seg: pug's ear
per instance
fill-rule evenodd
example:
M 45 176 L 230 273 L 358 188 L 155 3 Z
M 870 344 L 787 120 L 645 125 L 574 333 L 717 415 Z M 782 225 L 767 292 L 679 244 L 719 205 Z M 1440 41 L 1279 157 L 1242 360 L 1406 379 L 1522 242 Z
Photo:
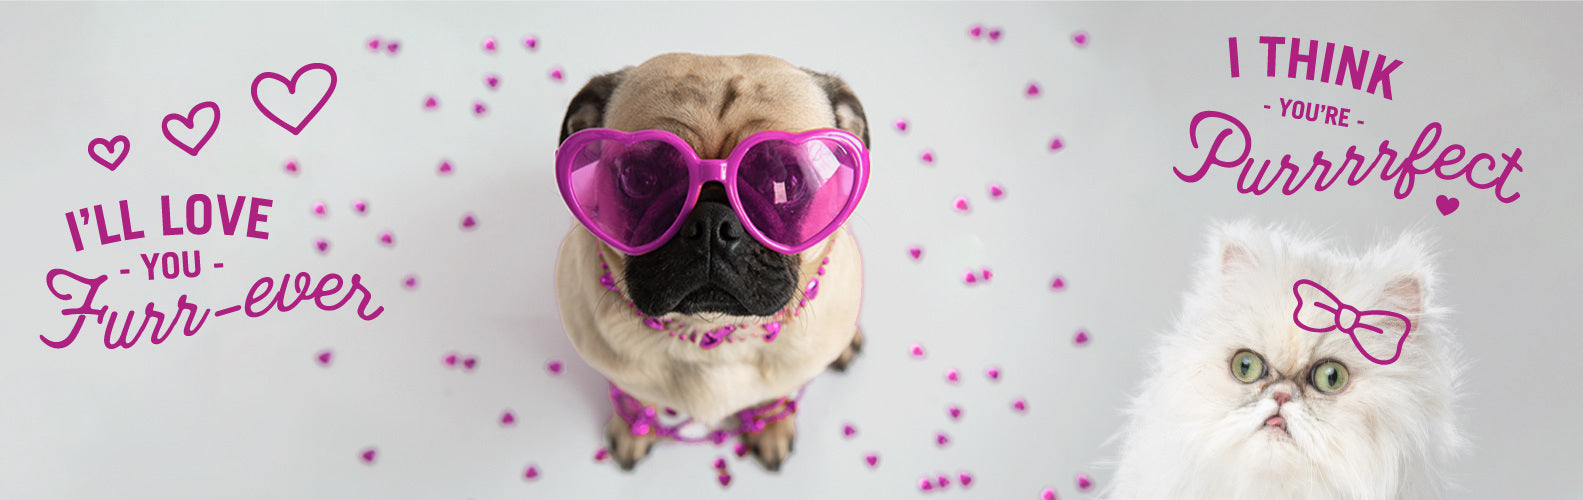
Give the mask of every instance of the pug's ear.
M 569 105 L 561 127 L 559 142 L 564 142 L 569 135 L 580 130 L 599 127 L 603 124 L 606 105 L 619 86 L 627 69 L 603 74 L 594 77 L 574 96 Z
M 850 88 L 843 80 L 834 76 L 804 69 L 808 73 L 814 78 L 829 99 L 836 118 L 837 127 L 853 134 L 861 139 L 865 148 L 871 148 L 868 123 L 862 105 Z

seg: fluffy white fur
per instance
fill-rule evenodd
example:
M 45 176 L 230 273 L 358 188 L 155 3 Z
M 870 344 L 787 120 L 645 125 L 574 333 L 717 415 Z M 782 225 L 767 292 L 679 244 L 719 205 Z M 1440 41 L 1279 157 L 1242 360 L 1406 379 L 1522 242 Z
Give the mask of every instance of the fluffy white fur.
M 1341 253 L 1321 241 L 1270 228 L 1240 223 L 1216 226 L 1193 289 L 1185 297 L 1184 312 L 1172 330 L 1160 337 L 1150 374 L 1131 405 L 1118 468 L 1109 499 L 1401 499 L 1438 498 L 1445 487 L 1444 466 L 1464 444 L 1454 413 L 1459 374 L 1458 349 L 1443 321 L 1446 311 L 1435 304 L 1435 275 L 1424 237 L 1409 234 L 1360 254 Z M 1293 282 L 1305 278 L 1314 280 L 1358 310 L 1387 309 L 1405 313 L 1414 324 L 1397 362 L 1380 366 L 1363 357 L 1344 332 L 1312 333 L 1293 324 Z M 1341 361 L 1351 374 L 1347 386 L 1336 394 L 1322 394 L 1308 380 L 1312 366 L 1325 358 Z M 1246 385 L 1231 375 L 1232 355 L 1245 348 L 1263 356 L 1269 375 Z M 1278 410 L 1274 392 L 1287 391 L 1292 399 L 1279 409 L 1287 431 L 1263 425 Z M 1393 351 L 1394 341 L 1358 335 L 1375 354 Z

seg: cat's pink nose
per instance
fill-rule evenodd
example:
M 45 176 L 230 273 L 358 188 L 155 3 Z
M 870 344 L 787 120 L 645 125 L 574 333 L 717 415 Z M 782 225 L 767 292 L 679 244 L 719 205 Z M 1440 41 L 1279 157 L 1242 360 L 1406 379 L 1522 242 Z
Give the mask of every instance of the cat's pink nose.
M 1284 391 L 1276 391 L 1273 396 L 1275 400 L 1278 404 L 1278 406 L 1283 405 L 1290 400 L 1290 394 Z

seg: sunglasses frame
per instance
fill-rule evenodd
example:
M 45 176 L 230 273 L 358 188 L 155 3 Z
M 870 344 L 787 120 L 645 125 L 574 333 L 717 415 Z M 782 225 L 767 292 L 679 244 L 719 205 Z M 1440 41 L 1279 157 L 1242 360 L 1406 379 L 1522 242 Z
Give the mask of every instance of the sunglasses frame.
M 620 252 L 630 255 L 644 254 L 669 242 L 679 231 L 695 207 L 702 188 L 706 182 L 720 182 L 725 189 L 730 206 L 749 235 L 768 248 L 783 254 L 797 254 L 826 239 L 843 225 L 855 209 L 866 189 L 869 171 L 869 155 L 861 140 L 849 132 L 837 129 L 819 129 L 796 133 L 780 131 L 765 131 L 753 134 L 740 142 L 726 159 L 701 159 L 686 141 L 668 131 L 651 129 L 631 132 L 593 127 L 571 134 L 556 151 L 556 178 L 563 200 L 579 222 L 599 239 Z M 688 172 L 688 193 L 675 221 L 655 241 L 633 246 L 617 241 L 591 220 L 578 203 L 572 187 L 571 174 L 577 154 L 584 146 L 599 140 L 612 140 L 629 146 L 644 141 L 665 142 L 683 154 Z M 754 146 L 767 141 L 784 141 L 794 144 L 802 144 L 812 140 L 829 140 L 849 149 L 854 159 L 853 188 L 840 212 L 826 227 L 805 241 L 795 245 L 788 245 L 771 240 L 759 230 L 743 209 L 736 185 L 737 173 L 743 158 Z

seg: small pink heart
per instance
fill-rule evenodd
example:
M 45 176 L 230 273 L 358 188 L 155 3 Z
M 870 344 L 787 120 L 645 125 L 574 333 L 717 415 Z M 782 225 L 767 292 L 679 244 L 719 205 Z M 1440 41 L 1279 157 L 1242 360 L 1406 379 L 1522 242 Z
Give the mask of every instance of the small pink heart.
M 1086 331 L 1080 329 L 1074 337 L 1074 343 L 1079 346 L 1085 345 L 1089 342 L 1090 338 Z
M 425 98 L 423 106 L 427 110 L 434 110 L 438 108 L 439 102 L 436 96 L 431 94 Z
M 494 37 L 486 37 L 483 41 L 483 47 L 484 51 L 492 54 L 496 52 L 496 41 Z
M 540 473 L 536 465 L 529 465 L 526 469 L 524 475 L 524 480 L 534 480 L 539 477 Z
M 487 108 L 486 104 L 481 101 L 475 101 L 473 107 L 473 111 L 476 116 L 482 116 L 487 113 Z
M 400 42 L 395 40 L 385 42 L 385 47 L 387 51 L 390 55 L 395 55 L 398 51 L 400 46 Z
M 991 366 L 986 369 L 986 376 L 992 381 L 999 381 L 1001 376 L 1001 372 L 999 368 L 995 366 Z
M 314 215 L 320 217 L 324 217 L 327 211 L 324 202 L 320 201 L 315 201 L 312 205 L 311 209 Z
M 1000 28 L 996 28 L 988 31 L 987 35 L 991 42 L 998 42 L 1002 35 L 1002 32 Z
M 962 411 L 960 407 L 956 405 L 950 405 L 947 409 L 948 414 L 952 420 L 959 420 L 961 416 Z
M 317 359 L 319 363 L 323 366 L 327 366 L 331 363 L 332 357 L 332 353 L 329 349 L 321 352 L 317 355 Z
M 749 451 L 746 445 L 740 442 L 739 442 L 734 445 L 733 449 L 733 453 L 738 457 L 744 457 Z
M 1018 398 L 1013 401 L 1012 406 L 1014 410 L 1020 413 L 1024 412 L 1028 409 L 1024 398 Z
M 943 432 L 937 432 L 935 439 L 938 446 L 942 447 L 946 446 L 950 443 L 950 439 L 948 435 Z
M 924 163 L 929 164 L 933 164 L 935 160 L 932 150 L 924 150 L 920 156 L 920 160 Z
M 717 470 L 723 471 L 727 469 L 727 464 L 726 460 L 722 457 L 717 457 L 713 463 L 713 468 Z
M 1051 284 L 1051 289 L 1055 291 L 1061 291 L 1065 289 L 1066 285 L 1062 276 L 1056 276 L 1053 280 Z
M 894 122 L 894 127 L 900 132 L 904 133 L 908 131 L 909 123 L 904 119 L 899 119 Z
M 283 169 L 289 174 L 294 175 L 298 174 L 299 170 L 299 166 L 296 160 L 292 159 L 288 159 L 284 164 Z
M 947 488 L 950 484 L 950 481 L 947 475 L 943 474 L 938 474 L 935 481 L 938 488 L 943 489 Z
M 969 284 L 969 285 L 977 283 L 978 279 L 977 275 L 973 270 L 969 270 L 964 273 L 963 280 L 965 284 Z
M 1448 197 L 1444 195 L 1438 195 L 1436 201 L 1437 208 L 1443 216 L 1449 215 L 1458 209 L 1460 203 L 1458 199 L 1453 197 Z
M 329 246 L 329 242 L 322 238 L 314 240 L 314 245 L 318 252 L 322 254 L 327 253 Z
M 442 160 L 442 161 L 438 168 L 438 173 L 441 175 L 448 175 L 452 173 L 453 167 L 451 163 L 447 160 Z
M 484 80 L 487 86 L 492 90 L 498 88 L 500 81 L 499 76 L 494 74 L 485 74 Z
M 968 32 L 970 37 L 974 39 L 980 39 L 983 34 L 983 26 L 976 24 L 971 26 Z
M 718 476 L 718 480 L 722 487 L 728 487 L 730 484 L 732 479 L 731 475 L 727 474 L 721 474 Z
M 843 425 L 843 437 L 847 438 L 851 438 L 855 435 L 857 431 L 855 427 L 851 423 L 847 423 Z
M 556 82 L 560 82 L 564 80 L 564 74 L 563 69 L 557 66 L 558 67 L 553 67 L 549 73 L 549 77 Z
M 382 44 L 380 38 L 376 37 L 371 37 L 366 43 L 367 48 L 371 51 L 376 52 L 376 53 L 380 51 Z
M 997 183 L 991 183 L 989 186 L 989 193 L 992 199 L 1000 199 L 1004 197 L 1005 193 L 1003 188 Z
M 970 473 L 965 471 L 958 474 L 958 483 L 964 488 L 970 487 L 975 477 Z
M 523 38 L 523 44 L 528 50 L 532 51 L 536 51 L 539 42 L 538 38 L 534 35 L 528 35 Z
M 380 243 L 386 246 L 393 246 L 393 234 L 389 231 L 384 231 L 379 234 L 379 239 Z
M 782 328 L 782 324 L 778 321 L 772 321 L 764 324 L 763 327 L 766 332 L 763 336 L 764 342 L 773 342 L 778 336 Z
M 602 462 L 609 458 L 608 452 L 605 448 L 601 447 L 595 452 L 594 458 L 596 462 Z
M 371 447 L 361 452 L 361 458 L 365 464 L 372 465 L 375 461 L 377 457 L 377 448 Z
M 917 246 L 909 247 L 908 252 L 912 259 L 916 261 L 921 259 L 922 253 L 922 249 Z
M 477 221 L 474 215 L 469 213 L 470 214 L 465 214 L 461 220 L 461 227 L 464 229 L 472 229 L 477 225 Z
M 926 492 L 934 490 L 934 484 L 931 478 L 926 476 L 921 478 L 919 482 L 919 486 L 920 490 Z
M 457 363 L 458 359 L 458 355 L 454 353 L 449 353 L 442 358 L 443 363 L 448 367 L 454 368 Z
M 1089 34 L 1085 31 L 1077 31 L 1072 36 L 1073 43 L 1079 48 L 1086 47 L 1089 39 Z
M 913 344 L 910 348 L 910 352 L 913 357 L 920 359 L 925 356 L 925 352 L 923 347 L 919 344 Z
M 956 368 L 948 368 L 945 372 L 945 379 L 949 382 L 954 384 L 959 382 L 960 378 L 959 374 Z
M 986 267 L 980 270 L 980 276 L 983 281 L 989 281 L 993 278 L 994 274 L 990 269 Z
M 354 212 L 360 215 L 366 214 L 368 208 L 367 201 L 359 199 L 354 201 L 352 205 Z
M 461 361 L 465 371 L 470 371 L 474 370 L 478 362 L 476 357 L 468 356 Z
M 963 212 L 968 212 L 970 207 L 968 201 L 965 197 L 959 196 L 953 202 L 953 207 L 956 211 Z
M 871 469 L 877 467 L 877 463 L 879 458 L 876 453 L 868 453 L 864 455 L 864 460 Z
M 1058 136 L 1051 140 L 1048 148 L 1052 151 L 1058 151 L 1064 148 L 1064 144 L 1061 138 Z
M 1041 89 L 1037 82 L 1030 82 L 1026 88 L 1025 92 L 1026 96 L 1031 98 L 1040 96 L 1041 92 Z
M 1055 492 L 1052 488 L 1045 488 L 1040 495 L 1040 500 L 1057 500 L 1057 496 Z
M 500 418 L 500 424 L 503 426 L 510 426 L 515 424 L 516 420 L 514 415 L 509 409 L 503 412 Z
M 547 365 L 547 370 L 553 375 L 559 375 L 563 371 L 564 367 L 563 362 L 556 360 L 551 360 Z
M 1087 491 L 1092 488 L 1093 484 L 1089 477 L 1083 473 L 1078 473 L 1075 478 L 1077 486 L 1080 491 Z
M 416 275 L 408 275 L 403 282 L 403 286 L 408 289 L 416 289 L 418 285 L 418 279 Z

